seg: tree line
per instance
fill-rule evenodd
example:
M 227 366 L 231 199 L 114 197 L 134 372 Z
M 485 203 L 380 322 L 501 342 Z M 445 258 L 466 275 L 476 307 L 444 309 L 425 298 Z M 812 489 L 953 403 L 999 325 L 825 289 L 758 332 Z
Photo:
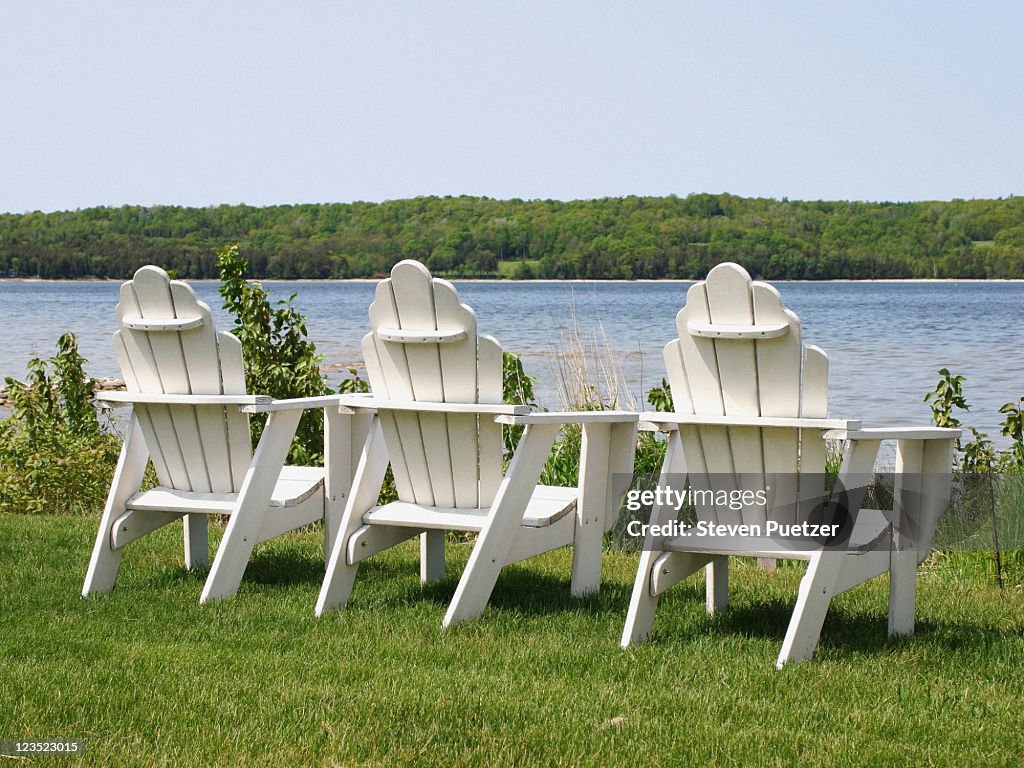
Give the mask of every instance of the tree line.
M 685 197 L 627 197 L 563 202 L 551 200 L 498 200 L 480 197 L 424 197 L 379 203 L 311 204 L 270 206 L 224 205 L 212 207 L 144 206 L 101 207 L 52 213 L 0 214 L 0 277 L 79 278 L 127 278 L 143 264 L 157 264 L 184 278 L 216 278 L 216 251 L 228 243 L 238 243 L 254 278 L 369 278 L 384 275 L 400 258 L 418 258 L 437 274 L 464 277 L 631 279 L 644 278 L 699 278 L 720 261 L 733 260 L 765 279 L 977 278 L 1024 278 L 1024 197 L 940 202 L 878 203 L 747 198 L 726 194 L 696 194 Z

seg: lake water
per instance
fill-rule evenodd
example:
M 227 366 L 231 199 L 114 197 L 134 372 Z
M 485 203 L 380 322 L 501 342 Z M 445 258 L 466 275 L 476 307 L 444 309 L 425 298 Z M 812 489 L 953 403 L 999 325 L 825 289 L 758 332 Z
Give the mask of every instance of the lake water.
M 819 345 L 829 354 L 832 416 L 863 419 L 867 424 L 929 424 L 930 412 L 922 397 L 935 386 L 939 367 L 967 376 L 967 398 L 973 409 L 966 421 L 1005 444 L 998 436 L 999 406 L 1024 394 L 1024 282 L 931 282 L 917 283 L 779 282 L 784 303 L 801 317 L 806 342 Z M 625 391 L 642 405 L 645 391 L 660 382 L 663 372 L 660 348 L 676 335 L 674 320 L 690 282 L 456 282 L 463 300 L 476 309 L 480 331 L 496 336 L 507 350 L 521 353 L 527 372 L 539 378 L 538 395 L 543 405 L 558 406 L 559 358 L 565 351 L 564 335 L 578 335 L 590 347 L 611 350 L 601 358 L 617 360 Z M 92 376 L 118 376 L 111 346 L 118 282 L 30 282 L 0 281 L 0 375 L 22 378 L 29 355 L 51 355 L 58 335 L 68 330 L 77 333 Z M 296 294 L 296 306 L 309 317 L 309 334 L 330 365 L 327 377 L 332 384 L 342 377 L 341 367 L 360 364 L 359 340 L 367 329 L 367 308 L 372 298 L 374 282 L 267 282 L 274 298 Z M 232 325 L 221 309 L 216 282 L 196 282 L 197 295 L 213 307 L 221 329 Z

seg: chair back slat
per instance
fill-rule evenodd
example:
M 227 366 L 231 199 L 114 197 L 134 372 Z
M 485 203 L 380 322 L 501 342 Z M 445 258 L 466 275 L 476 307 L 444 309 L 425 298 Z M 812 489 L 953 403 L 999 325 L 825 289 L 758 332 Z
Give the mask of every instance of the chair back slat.
M 492 339 L 478 340 L 475 314 L 460 302 L 455 288 L 449 282 L 435 278 L 418 262 L 402 261 L 392 271 L 391 277 L 379 283 L 370 310 L 371 332 L 362 340 L 368 375 L 375 398 L 430 402 L 473 403 L 501 401 L 501 349 Z M 471 414 L 421 413 L 380 409 L 379 413 L 400 500 L 422 505 L 450 508 L 476 508 L 492 501 L 501 477 L 501 427 Z
M 810 417 L 827 417 L 827 357 L 815 347 L 803 350 L 799 318 L 783 306 L 778 290 L 766 283 L 752 280 L 743 268 L 727 262 L 712 269 L 707 278 L 688 289 L 686 304 L 676 317 L 679 337 L 665 347 L 664 356 L 675 407 L 679 412 L 703 415 Z M 791 523 L 809 514 L 824 490 L 825 445 L 819 430 L 702 426 L 680 431 L 691 481 L 696 489 L 709 484 L 726 491 L 767 490 L 768 505 L 707 505 L 697 509 L 700 518 L 721 522 L 762 524 L 768 519 Z M 810 497 L 814 499 L 795 507 L 792 500 Z
M 114 346 L 128 390 L 152 393 L 177 394 L 236 394 L 245 390 L 240 345 L 230 334 L 217 334 L 209 307 L 197 299 L 188 284 L 170 280 L 165 271 L 151 266 L 140 269 L 132 280 L 122 285 L 117 312 L 119 328 L 114 337 Z M 144 435 L 160 484 L 180 490 L 227 492 L 238 491 L 251 458 L 247 415 L 223 406 L 150 405 L 136 408 Z M 230 388 L 224 388 L 226 371 Z

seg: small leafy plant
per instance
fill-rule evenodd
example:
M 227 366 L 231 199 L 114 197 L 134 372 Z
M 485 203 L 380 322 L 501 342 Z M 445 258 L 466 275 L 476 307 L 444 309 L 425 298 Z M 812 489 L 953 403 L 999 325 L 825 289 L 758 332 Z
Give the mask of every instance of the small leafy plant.
M 0 422 L 0 511 L 45 514 L 94 514 L 97 508 L 102 508 L 120 449 L 120 439 L 102 424 L 93 400 L 95 380 L 87 376 L 84 369 L 85 361 L 79 353 L 75 336 L 67 332 L 58 339 L 56 354 L 48 359 L 33 358 L 29 361 L 27 381 L 22 382 L 9 377 L 5 379 L 11 410 L 10 417 Z
M 254 394 L 264 394 L 280 399 L 316 396 L 330 393 L 319 367 L 322 357 L 307 337 L 306 318 L 293 304 L 295 295 L 272 304 L 268 293 L 260 283 L 251 283 L 246 280 L 248 262 L 240 256 L 237 244 L 227 246 L 218 252 L 217 261 L 221 282 L 219 291 L 224 300 L 224 308 L 234 316 L 235 325 L 231 330 L 242 344 L 247 389 Z M 310 409 L 303 414 L 289 453 L 289 461 L 294 464 L 315 465 L 323 461 L 323 412 Z M 250 420 L 253 447 L 258 443 L 266 422 L 265 415 L 254 415 Z

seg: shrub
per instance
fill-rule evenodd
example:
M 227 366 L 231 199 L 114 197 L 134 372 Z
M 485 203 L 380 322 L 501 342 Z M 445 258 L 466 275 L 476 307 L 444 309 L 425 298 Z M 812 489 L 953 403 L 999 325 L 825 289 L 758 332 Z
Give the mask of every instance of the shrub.
M 0 511 L 43 514 L 92 514 L 103 506 L 120 450 L 120 439 L 102 424 L 92 398 L 96 382 L 84 373 L 85 360 L 79 354 L 75 335 L 68 333 L 59 337 L 56 355 L 48 359 L 32 358 L 28 364 L 29 374 L 25 383 L 9 377 L 5 379 L 12 411 L 10 417 L 0 423 Z
M 248 262 L 238 254 L 238 245 L 228 245 L 217 253 L 217 262 L 221 283 L 219 291 L 224 300 L 224 308 L 234 316 L 235 324 L 231 331 L 242 344 L 247 390 L 252 393 L 268 395 L 280 399 L 316 396 L 330 393 L 319 368 L 322 357 L 317 353 L 315 345 L 307 338 L 306 319 L 293 305 L 295 294 L 272 305 L 268 293 L 260 283 L 247 283 Z M 315 465 L 323 461 L 323 413 L 319 410 L 309 410 L 303 414 L 289 453 L 289 461 L 294 464 Z M 255 415 L 249 420 L 254 449 L 266 424 L 266 415 Z

